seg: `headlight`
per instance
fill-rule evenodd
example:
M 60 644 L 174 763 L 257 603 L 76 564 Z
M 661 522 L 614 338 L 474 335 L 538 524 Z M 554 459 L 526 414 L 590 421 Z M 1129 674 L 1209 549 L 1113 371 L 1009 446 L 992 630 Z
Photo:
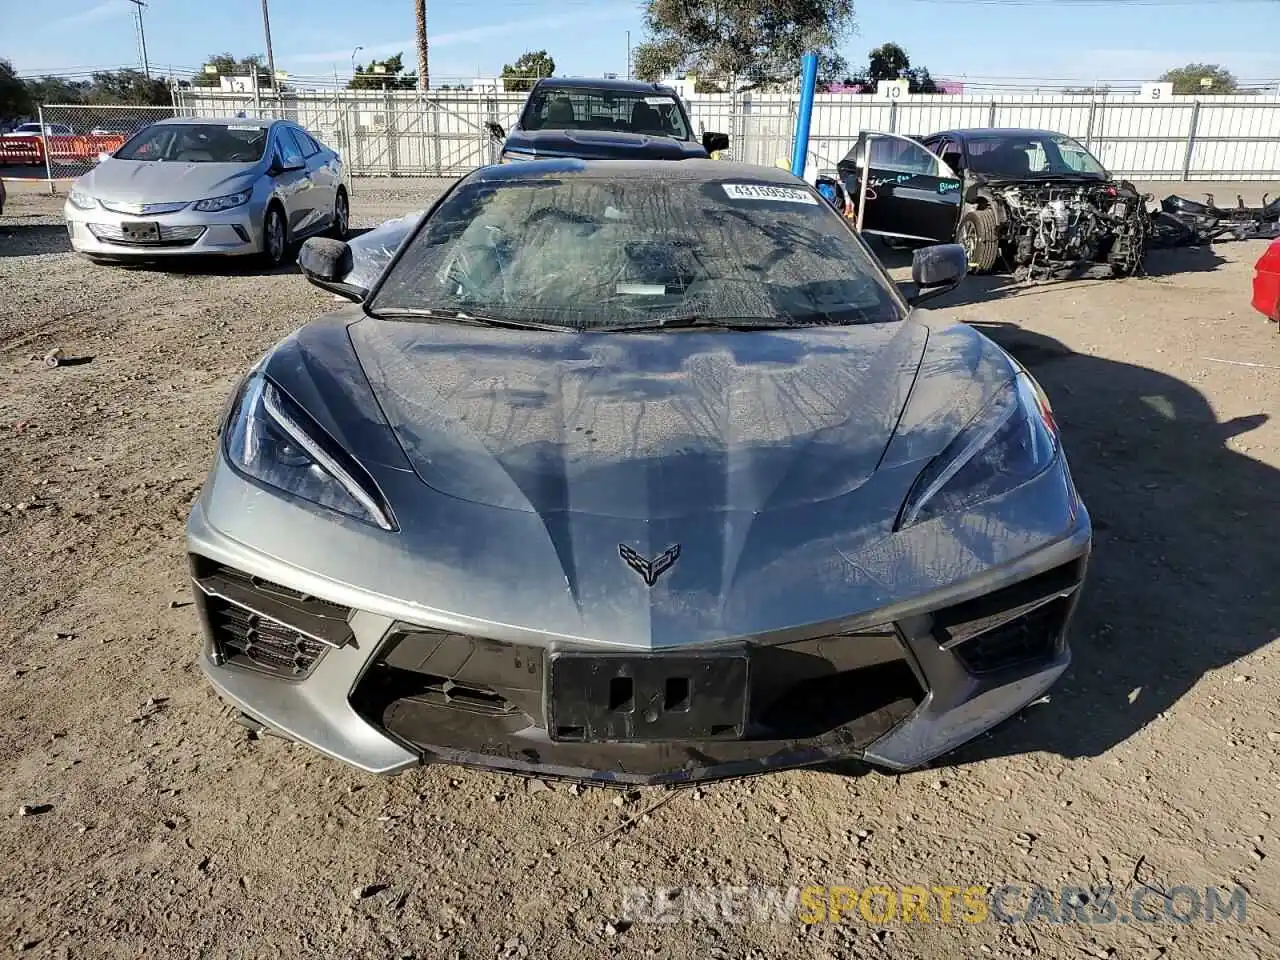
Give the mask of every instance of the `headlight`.
M 529 161 L 538 159 L 534 154 L 515 151 L 503 151 L 500 158 L 501 163 Z
M 74 186 L 70 192 L 68 198 L 71 204 L 75 207 L 82 210 L 96 209 L 99 206 L 97 200 L 80 188 Z
M 1058 450 L 1058 432 L 1046 397 L 1032 378 L 1024 372 L 1017 375 L 922 472 L 911 489 L 899 519 L 898 528 L 962 510 L 1013 489 L 1036 477 L 1053 462 Z
M 389 530 L 396 529 L 369 475 L 325 433 L 301 408 L 261 374 L 254 373 L 245 381 L 224 430 L 225 452 L 232 464 L 247 475 L 290 495 Z
M 196 203 L 194 209 L 203 212 L 217 212 L 236 207 L 247 203 L 253 193 L 251 188 L 236 193 L 215 198 L 201 200 Z

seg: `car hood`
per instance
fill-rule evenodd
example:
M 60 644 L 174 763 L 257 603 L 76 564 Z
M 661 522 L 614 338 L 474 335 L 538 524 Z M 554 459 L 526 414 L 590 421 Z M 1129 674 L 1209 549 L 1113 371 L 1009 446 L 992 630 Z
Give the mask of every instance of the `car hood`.
M 855 489 L 871 476 L 884 454 L 917 371 L 927 338 L 926 328 L 911 322 L 788 331 L 627 334 L 548 334 L 440 324 L 365 320 L 350 328 L 355 351 L 391 428 L 420 479 L 443 494 L 493 506 L 545 514 L 563 512 L 648 520 L 725 510 L 752 513 L 835 498 Z
M 643 135 L 618 131 L 588 130 L 547 130 L 529 131 L 517 129 L 512 131 L 505 144 L 504 149 L 535 153 L 539 157 L 570 157 L 584 159 L 630 159 L 675 160 L 706 157 L 707 153 L 701 144 L 691 141 L 679 141 L 668 137 Z
M 106 158 L 80 180 L 80 186 L 99 200 L 138 203 L 189 202 L 236 192 L 246 187 L 259 167 L 259 163 L 199 163 L 168 161 L 138 161 Z

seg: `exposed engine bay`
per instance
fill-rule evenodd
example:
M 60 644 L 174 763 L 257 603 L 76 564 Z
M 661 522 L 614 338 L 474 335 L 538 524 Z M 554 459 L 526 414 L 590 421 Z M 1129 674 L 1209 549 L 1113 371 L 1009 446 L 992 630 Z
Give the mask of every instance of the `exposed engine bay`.
M 1145 198 L 1126 184 L 1055 181 L 989 185 L 985 191 L 999 215 L 1002 253 L 1019 279 L 1036 279 L 1065 276 L 1129 276 L 1141 270 L 1150 225 Z

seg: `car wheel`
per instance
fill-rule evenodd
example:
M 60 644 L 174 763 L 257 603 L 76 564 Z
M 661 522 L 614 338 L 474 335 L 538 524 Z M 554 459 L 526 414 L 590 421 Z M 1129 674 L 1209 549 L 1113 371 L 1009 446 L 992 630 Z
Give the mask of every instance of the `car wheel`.
M 262 259 L 267 266 L 274 268 L 284 263 L 288 250 L 288 229 L 282 209 L 276 204 L 269 206 L 264 217 L 262 236 Z
M 999 256 L 998 221 L 994 210 L 987 208 L 980 208 L 964 214 L 957 229 L 957 241 L 965 250 L 971 271 L 977 273 L 987 273 L 993 269 Z
M 346 190 L 340 187 L 337 192 L 332 228 L 330 232 L 331 237 L 338 240 L 345 240 L 349 232 L 349 221 L 350 217 L 349 200 Z

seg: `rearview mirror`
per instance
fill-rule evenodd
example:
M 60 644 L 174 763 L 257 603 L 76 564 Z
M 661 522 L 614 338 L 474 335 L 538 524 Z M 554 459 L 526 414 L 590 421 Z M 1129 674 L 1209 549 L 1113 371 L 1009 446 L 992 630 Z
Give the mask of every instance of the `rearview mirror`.
M 730 144 L 729 138 L 727 134 L 715 132 L 707 132 L 703 134 L 702 141 L 703 146 L 708 154 L 728 149 Z
M 912 284 L 915 289 L 907 294 L 908 302 L 912 307 L 957 288 L 968 272 L 968 256 L 960 244 L 940 244 L 917 249 L 914 253 L 912 267 Z
M 347 243 L 329 238 L 314 237 L 305 241 L 299 250 L 298 259 L 299 268 L 308 281 L 321 288 L 337 294 L 355 302 L 361 301 L 369 291 L 363 287 L 346 283 L 345 279 L 351 273 L 354 263 L 351 249 Z
M 491 138 L 497 140 L 501 141 L 506 139 L 506 132 L 502 125 L 491 121 L 485 124 Z

